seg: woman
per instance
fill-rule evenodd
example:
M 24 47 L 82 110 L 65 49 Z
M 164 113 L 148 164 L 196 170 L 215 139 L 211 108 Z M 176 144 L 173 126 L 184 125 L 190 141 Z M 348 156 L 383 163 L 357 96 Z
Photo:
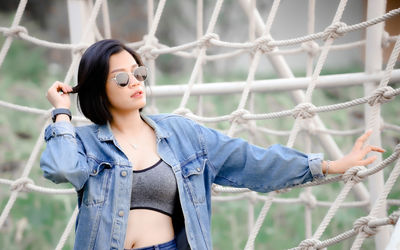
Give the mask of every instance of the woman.
M 267 192 L 292 186 L 324 177 L 324 173 L 343 173 L 352 166 L 369 164 L 376 160 L 375 156 L 364 159 L 369 151 L 384 152 L 381 148 L 363 145 L 371 132 L 366 133 L 359 138 L 350 154 L 336 161 L 324 161 L 321 154 L 307 154 L 279 145 L 274 145 L 266 149 L 251 145 L 241 139 L 228 137 L 212 129 L 206 128 L 187 118 L 169 114 L 147 116 L 140 113 L 146 102 L 144 83 L 147 72 L 138 54 L 126 47 L 117 40 L 102 40 L 88 48 L 81 59 L 78 75 L 78 84 L 74 89 L 60 82 L 56 82 L 48 89 L 47 98 L 54 107 L 52 124 L 47 127 L 45 134 L 47 146 L 41 157 L 41 166 L 45 177 L 56 183 L 69 182 L 77 189 L 79 212 L 76 225 L 75 249 L 211 249 L 210 217 L 211 213 L 211 183 L 242 188 L 246 187 L 259 192 Z M 77 93 L 81 112 L 95 124 L 74 128 L 70 121 L 70 93 Z

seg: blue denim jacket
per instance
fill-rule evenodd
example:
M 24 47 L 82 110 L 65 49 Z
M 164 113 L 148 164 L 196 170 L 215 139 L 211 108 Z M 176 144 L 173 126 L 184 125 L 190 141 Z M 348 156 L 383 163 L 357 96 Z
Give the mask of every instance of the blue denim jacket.
M 177 115 L 163 114 L 164 115 L 141 116 L 156 132 L 158 154 L 175 172 L 184 220 L 186 236 L 191 248 L 195 250 L 212 249 L 211 234 L 211 186 L 213 182 L 220 185 L 251 189 L 260 193 L 289 187 L 323 177 L 321 169 L 322 154 L 307 154 L 279 145 L 273 145 L 266 149 L 252 145 L 239 138 L 231 138 L 215 130 L 203 126 L 189 119 Z M 129 211 L 132 180 L 132 168 L 131 164 L 120 148 L 108 125 L 92 125 L 77 127 L 68 122 L 58 122 L 48 126 L 45 132 L 46 148 L 42 155 L 40 164 L 45 177 L 56 183 L 70 182 L 78 192 L 79 212 L 76 225 L 75 249 L 123 249 Z

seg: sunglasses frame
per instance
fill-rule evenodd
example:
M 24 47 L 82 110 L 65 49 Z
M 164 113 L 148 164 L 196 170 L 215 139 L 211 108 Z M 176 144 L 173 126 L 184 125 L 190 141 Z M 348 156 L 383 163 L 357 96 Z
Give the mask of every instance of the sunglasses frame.
M 111 78 L 116 84 L 118 86 L 122 88 L 123 88 L 129 85 L 130 81 L 130 76 L 128 75 L 132 75 L 136 80 L 140 82 L 144 82 L 147 78 L 148 74 L 148 68 L 144 66 L 139 66 L 132 72 L 124 72 L 126 71 L 116 73 L 114 77 L 112 78 Z M 145 69 L 146 71 L 146 77 L 142 81 L 136 78 L 135 76 L 135 72 L 140 69 Z M 128 76 L 128 82 L 126 84 L 122 84 L 118 83 L 117 78 L 117 76 L 120 74 L 127 74 Z

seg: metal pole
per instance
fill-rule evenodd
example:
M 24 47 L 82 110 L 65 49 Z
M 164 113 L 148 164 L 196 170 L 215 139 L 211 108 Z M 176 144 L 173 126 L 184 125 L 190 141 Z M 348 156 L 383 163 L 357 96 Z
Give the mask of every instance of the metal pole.
M 380 72 L 382 68 L 382 42 L 384 23 L 380 23 L 366 29 L 365 64 L 365 73 L 370 74 Z M 383 190 L 384 186 L 384 181 L 383 170 L 377 173 L 368 177 L 368 183 L 370 194 L 370 201 L 372 207 L 379 195 Z M 386 1 L 384 0 L 368 0 L 367 11 L 367 19 L 374 18 L 385 13 Z M 372 107 L 368 105 L 365 105 L 365 123 L 371 123 L 379 126 L 380 120 L 380 107 Z M 375 249 L 384 249 L 386 245 L 389 241 L 390 233 L 387 227 L 382 227 L 375 236 Z M 381 138 L 379 129 L 375 129 L 369 140 L 369 143 L 376 146 L 381 146 Z M 378 87 L 378 82 L 370 81 L 366 81 L 364 84 L 364 92 L 366 96 L 370 94 Z M 378 217 L 382 218 L 387 216 L 386 209 L 386 204 L 384 204 L 378 213 Z M 381 154 L 376 154 L 378 158 L 375 163 L 371 164 L 370 167 L 376 166 L 376 165 L 383 160 Z
M 78 44 L 82 42 L 86 43 L 90 44 L 95 41 L 95 37 L 94 30 L 90 30 L 86 36 L 86 40 L 82 41 L 82 36 L 89 19 L 90 15 L 90 6 L 88 0 L 68 0 L 67 2 L 69 25 L 70 35 L 70 39 L 72 44 Z M 74 82 L 77 82 L 77 73 L 78 71 L 76 67 L 74 70 Z M 76 103 L 76 95 L 72 95 L 72 103 Z M 75 108 L 76 113 L 80 113 L 79 109 Z
M 71 43 L 76 44 L 82 42 L 88 43 L 90 44 L 94 42 L 95 38 L 94 32 L 92 29 L 87 36 L 87 41 L 81 41 L 82 35 L 87 23 L 90 16 L 90 8 L 88 0 L 68 0 L 67 2 L 69 22 L 70 37 Z
M 255 80 L 250 87 L 250 92 L 273 92 L 297 90 L 302 89 L 306 89 L 311 78 L 303 77 L 299 78 L 286 78 L 263 80 Z M 367 81 L 378 81 L 383 77 L 383 73 L 381 72 L 376 74 L 368 75 L 364 73 L 357 73 L 343 74 L 324 76 L 320 76 L 318 83 L 317 88 L 336 88 L 360 85 Z M 214 82 L 212 83 L 206 83 L 199 85 L 194 85 L 191 92 L 191 96 L 202 95 L 210 95 L 233 94 L 242 93 L 247 82 Z M 160 97 L 169 97 L 182 96 L 186 92 L 187 85 L 181 85 L 172 83 L 167 85 L 160 85 L 152 86 L 148 94 L 149 96 Z M 390 82 L 400 82 L 400 70 L 393 70 Z

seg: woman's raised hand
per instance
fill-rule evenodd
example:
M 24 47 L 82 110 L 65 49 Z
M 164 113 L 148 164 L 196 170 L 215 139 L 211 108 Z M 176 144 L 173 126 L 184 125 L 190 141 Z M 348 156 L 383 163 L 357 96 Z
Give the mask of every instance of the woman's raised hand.
M 328 170 L 328 174 L 341 174 L 345 172 L 350 168 L 356 166 L 364 166 L 373 163 L 377 158 L 377 156 L 371 156 L 365 159 L 366 155 L 372 151 L 381 153 L 386 151 L 379 147 L 368 145 L 364 145 L 369 136 L 372 134 L 372 130 L 369 130 L 357 139 L 350 153 L 346 155 L 342 158 L 338 160 L 330 162 L 331 165 Z M 327 167 L 327 162 L 324 160 L 323 165 L 324 172 L 326 173 Z
M 50 103 L 56 108 L 64 108 L 69 109 L 71 104 L 70 98 L 68 93 L 72 91 L 72 87 L 68 85 L 58 81 L 57 81 L 53 83 L 53 84 L 48 90 L 46 96 Z

